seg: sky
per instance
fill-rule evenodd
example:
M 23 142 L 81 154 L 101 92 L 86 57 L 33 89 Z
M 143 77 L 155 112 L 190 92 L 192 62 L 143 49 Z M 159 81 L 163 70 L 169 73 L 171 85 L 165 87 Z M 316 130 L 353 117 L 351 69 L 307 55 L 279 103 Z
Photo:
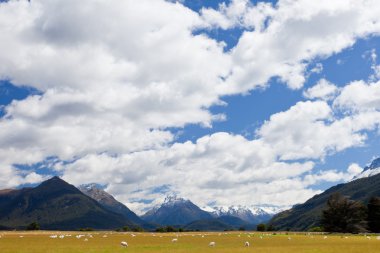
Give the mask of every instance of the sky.
M 201 206 L 259 205 L 288 206 L 300 203 L 336 184 L 349 181 L 379 154 L 380 94 L 380 6 L 376 0 L 298 0 L 260 1 L 238 0 L 185 0 L 179 1 L 151 0 L 99 1 L 53 0 L 11 1 L 0 2 L 0 188 L 12 188 L 38 184 L 56 174 L 73 185 L 92 183 L 103 185 L 108 192 L 139 214 L 162 202 L 166 194 L 175 193 Z

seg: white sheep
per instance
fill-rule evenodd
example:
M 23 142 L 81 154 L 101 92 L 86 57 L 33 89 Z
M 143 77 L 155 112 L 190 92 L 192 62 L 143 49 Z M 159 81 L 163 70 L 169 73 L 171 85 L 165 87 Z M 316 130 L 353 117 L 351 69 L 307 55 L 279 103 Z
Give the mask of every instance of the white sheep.
M 178 241 L 178 239 L 177 238 L 173 238 L 172 241 L 173 243 Z
M 380 240 L 380 236 L 376 236 L 378 237 L 375 239 Z
M 122 247 L 128 247 L 128 243 L 124 241 L 122 241 L 121 244 Z
M 60 235 L 59 238 L 62 239 L 66 236 L 63 235 Z
M 210 242 L 209 245 L 209 247 L 215 247 L 216 243 L 214 242 Z
M 57 238 L 57 235 L 51 235 L 50 238 L 54 238 L 53 239 Z
M 291 237 L 288 237 L 288 240 L 291 240 Z
M 247 240 L 244 245 L 246 246 L 244 247 L 249 247 L 250 245 L 250 244 Z

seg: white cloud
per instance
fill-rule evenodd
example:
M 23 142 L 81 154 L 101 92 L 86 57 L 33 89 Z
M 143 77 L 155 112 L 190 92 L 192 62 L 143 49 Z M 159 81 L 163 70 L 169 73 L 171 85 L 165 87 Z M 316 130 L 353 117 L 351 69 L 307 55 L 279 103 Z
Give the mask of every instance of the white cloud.
M 319 99 L 328 100 L 332 98 L 337 93 L 338 89 L 339 88 L 327 80 L 325 79 L 320 79 L 317 84 L 303 92 L 304 97 L 308 98 L 309 99 Z
M 286 111 L 276 113 L 258 129 L 256 139 L 249 140 L 239 135 L 217 133 L 199 138 L 196 142 L 174 143 L 173 133 L 165 129 L 169 127 L 181 127 L 191 123 L 210 127 L 215 120 L 227 120 L 223 114 L 213 115 L 207 108 L 220 102 L 221 96 L 245 93 L 257 87 L 265 87 L 269 78 L 278 77 L 294 89 L 301 88 L 306 78 L 304 73 L 310 62 L 316 58 L 329 56 L 353 45 L 356 39 L 379 33 L 379 6 L 377 1 L 306 1 L 280 1 L 275 7 L 264 3 L 253 5 L 246 0 L 235 0 L 229 5 L 221 5 L 219 10 L 203 9 L 200 15 L 180 4 L 161 0 L 91 1 L 32 0 L 0 3 L 0 76 L 17 85 L 30 85 L 42 93 L 6 106 L 6 116 L 0 119 L 0 158 L 2 165 L 0 185 L 10 187 L 23 183 L 44 180 L 39 174 L 19 171 L 11 166 L 15 163 L 33 164 L 52 156 L 70 163 L 56 163 L 54 168 L 72 183 L 96 182 L 109 184 L 107 189 L 128 204 L 136 198 L 150 198 L 159 201 L 160 193 L 152 193 L 152 188 L 162 185 L 170 185 L 182 195 L 200 204 L 215 201 L 221 205 L 265 203 L 287 205 L 302 201 L 318 192 L 308 188 L 313 182 L 339 180 L 345 177 L 332 170 L 310 179 L 305 176 L 314 170 L 314 159 L 323 159 L 326 155 L 363 144 L 366 138 L 365 130 L 375 130 L 379 120 L 378 110 L 369 110 L 377 105 L 376 84 L 352 83 L 342 90 L 332 108 L 325 101 L 299 102 Z M 205 34 L 193 35 L 194 31 L 201 28 L 213 29 L 218 26 L 227 29 L 239 26 L 246 29 L 235 48 L 224 53 L 224 42 L 219 43 Z M 350 110 L 340 119 L 334 116 L 335 109 L 344 110 Z M 364 88 L 358 97 L 351 95 L 359 89 L 355 86 Z M 140 210 L 147 206 L 140 203 L 131 204 Z
M 229 84 L 239 84 L 230 88 L 238 88 L 237 92 L 265 85 L 270 77 L 277 76 L 291 88 L 298 89 L 302 87 L 305 80 L 304 74 L 307 64 L 316 58 L 324 58 L 340 52 L 344 49 L 353 45 L 357 38 L 365 37 L 371 34 L 379 34 L 380 28 L 379 15 L 380 7 L 376 1 L 348 1 L 344 0 L 330 1 L 326 0 L 315 2 L 311 2 L 307 0 L 299 1 L 278 1 L 274 13 L 270 15 L 269 23 L 266 29 L 249 31 L 244 32 L 235 48 L 231 52 L 234 62 L 232 73 L 227 80 Z
M 380 110 L 380 81 L 372 83 L 366 83 L 363 81 L 354 81 L 344 87 L 339 95 L 334 102 L 334 106 L 344 110 L 347 110 L 355 112 L 367 112 L 372 111 L 372 112 Z

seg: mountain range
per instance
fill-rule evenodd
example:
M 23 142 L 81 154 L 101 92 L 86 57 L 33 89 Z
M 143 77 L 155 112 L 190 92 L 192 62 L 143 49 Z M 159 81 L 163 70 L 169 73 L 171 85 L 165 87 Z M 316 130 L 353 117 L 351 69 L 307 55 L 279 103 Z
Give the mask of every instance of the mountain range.
M 122 227 L 126 225 L 132 226 L 135 224 L 121 215 L 105 208 L 95 200 L 84 194 L 74 186 L 67 183 L 58 177 L 54 177 L 33 188 L 25 188 L 17 190 L 2 190 L 0 193 L 0 226 L 4 228 L 13 229 L 23 229 L 29 224 L 33 222 L 38 222 L 42 229 L 76 230 L 80 228 L 111 229 Z
M 289 230 L 298 231 L 307 230 L 315 226 L 319 226 L 320 221 L 323 209 L 326 207 L 326 203 L 330 195 L 335 193 L 339 193 L 353 200 L 360 201 L 366 204 L 372 196 L 380 196 L 380 174 L 377 172 L 380 171 L 380 158 L 376 159 L 368 166 L 352 181 L 332 187 L 320 194 L 316 195 L 302 204 L 296 205 L 290 209 L 279 213 L 273 217 L 269 223 L 274 226 L 278 230 Z
M 0 229 L 23 229 L 32 222 L 38 222 L 42 229 L 75 230 L 80 228 L 109 229 L 114 229 L 128 226 L 132 228 L 139 226 L 151 231 L 160 226 L 172 226 L 179 227 L 189 230 L 228 230 L 241 228 L 254 229 L 256 224 L 267 222 L 278 230 L 306 230 L 314 226 L 318 226 L 322 212 L 330 195 L 339 193 L 352 199 L 367 203 L 372 196 L 380 196 L 380 158 L 377 158 L 350 182 L 334 186 L 324 192 L 313 197 L 302 204 L 295 205 L 290 209 L 283 211 L 282 207 L 268 206 L 229 206 L 199 207 L 189 200 L 173 195 L 167 196 L 164 202 L 150 210 L 140 217 L 96 184 L 83 185 L 77 188 L 58 177 L 54 177 L 33 188 L 11 189 L 0 190 Z

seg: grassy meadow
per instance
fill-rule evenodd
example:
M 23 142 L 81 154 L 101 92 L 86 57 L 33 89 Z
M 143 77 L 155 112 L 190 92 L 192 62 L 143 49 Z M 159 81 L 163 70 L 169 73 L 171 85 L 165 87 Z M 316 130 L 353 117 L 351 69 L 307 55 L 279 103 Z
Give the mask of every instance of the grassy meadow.
M 221 252 L 250 252 L 267 253 L 271 252 L 284 253 L 335 253 L 339 252 L 350 253 L 371 253 L 380 252 L 380 241 L 377 236 L 349 235 L 327 235 L 326 239 L 324 235 L 290 234 L 279 234 L 275 235 L 255 232 L 209 233 L 204 232 L 184 233 L 174 234 L 176 233 L 167 233 L 163 234 L 155 233 L 129 233 L 95 232 L 62 232 L 41 231 L 37 232 L 0 232 L 0 253 L 12 253 L 16 252 L 29 253 L 39 253 L 43 252 L 52 253 L 74 253 L 78 252 L 94 253 L 107 252 L 111 253 L 120 252 L 173 252 L 177 253 L 194 252 Z M 126 249 L 120 245 L 121 241 L 126 241 L 129 245 Z M 215 247 L 208 246 L 212 240 L 216 243 Z M 250 244 L 249 248 L 244 245 L 247 240 Z M 177 238 L 177 242 L 172 242 L 172 238 Z M 57 234 L 57 238 L 51 238 L 53 236 Z M 60 238 L 59 235 L 64 235 L 64 238 Z M 79 239 L 76 237 L 82 235 Z

